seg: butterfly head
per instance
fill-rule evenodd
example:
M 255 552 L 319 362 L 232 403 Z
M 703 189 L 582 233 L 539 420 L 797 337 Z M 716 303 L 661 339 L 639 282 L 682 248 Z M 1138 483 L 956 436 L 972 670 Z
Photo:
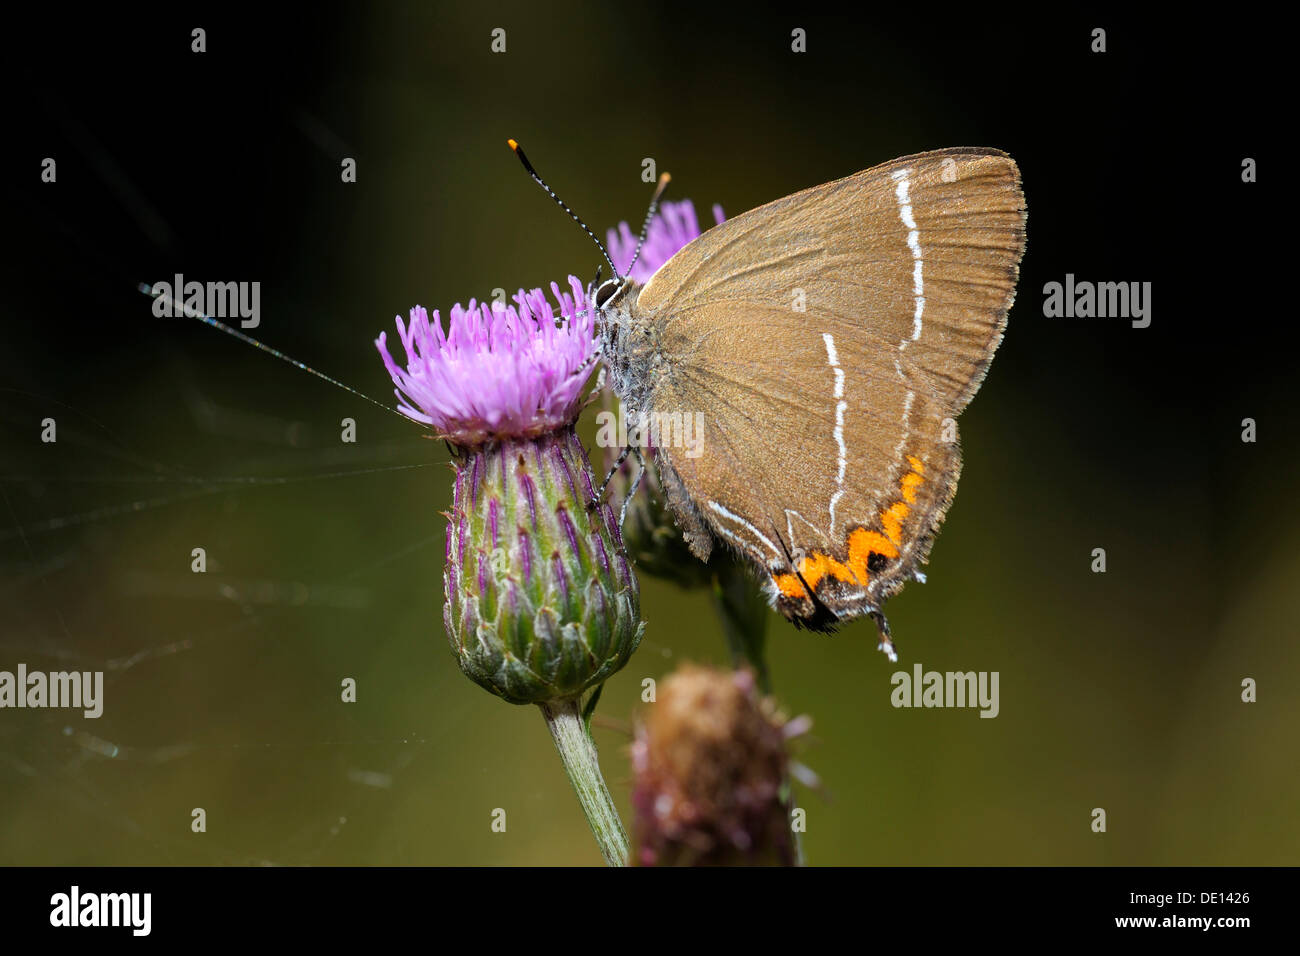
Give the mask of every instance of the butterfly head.
M 596 330 L 603 343 L 608 343 L 614 337 L 634 306 L 640 285 L 628 276 L 615 275 L 602 281 L 599 271 L 596 278 L 588 287 L 588 299 L 594 311 Z

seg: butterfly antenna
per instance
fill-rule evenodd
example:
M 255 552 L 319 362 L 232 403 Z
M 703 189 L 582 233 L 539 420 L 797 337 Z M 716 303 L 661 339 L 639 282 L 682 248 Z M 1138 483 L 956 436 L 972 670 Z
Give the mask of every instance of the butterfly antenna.
M 659 178 L 657 186 L 652 198 L 640 233 L 635 251 L 627 270 L 627 275 L 630 276 L 633 267 L 637 261 L 641 252 L 653 219 L 658 210 L 659 202 L 671 179 L 670 175 L 665 172 Z
M 546 183 L 537 173 L 527 158 L 519 144 L 513 139 L 508 139 L 508 145 L 519 159 L 527 172 L 536 183 L 544 189 L 547 193 L 590 237 L 596 244 L 605 260 L 610 264 L 612 270 L 617 274 L 617 270 L 604 245 L 594 233 Z

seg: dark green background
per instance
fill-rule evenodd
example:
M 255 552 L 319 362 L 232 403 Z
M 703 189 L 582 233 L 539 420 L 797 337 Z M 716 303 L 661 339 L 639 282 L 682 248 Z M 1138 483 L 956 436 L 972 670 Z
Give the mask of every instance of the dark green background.
M 1000 146 L 1019 160 L 1029 207 L 1028 250 L 1007 336 L 980 395 L 962 419 L 965 473 L 923 585 L 912 585 L 888 606 L 903 666 L 1001 672 L 1001 715 L 892 709 L 888 665 L 867 622 L 825 638 L 771 621 L 771 672 L 783 707 L 816 720 L 799 757 L 824 779 L 826 794 L 801 792 L 812 864 L 1279 864 L 1297 862 L 1297 549 L 1295 401 L 1273 286 L 1287 274 L 1273 264 L 1259 229 L 1288 187 L 1270 152 L 1268 26 L 1193 28 L 1070 15 L 1002 22 L 929 8 L 893 22 L 875 11 L 851 18 L 522 3 L 431 12 L 421 5 L 328 9 L 286 20 L 201 12 L 48 21 L 16 28 L 24 54 L 9 64 L 4 181 L 8 220 L 0 382 L 0 669 L 106 669 L 106 713 L 96 722 L 58 712 L 0 711 L 0 863 L 596 864 L 600 860 L 538 713 L 495 700 L 458 674 L 440 625 L 445 450 L 410 424 L 193 321 L 156 319 L 135 285 L 172 276 L 263 282 L 260 339 L 388 404 L 392 390 L 371 342 L 400 313 L 595 272 L 596 250 L 520 171 L 504 140 L 517 137 L 554 188 L 598 230 L 644 213 L 643 157 L 674 173 L 673 194 L 735 212 L 913 151 L 956 145 Z M 643 647 L 605 691 L 597 737 L 610 786 L 626 811 L 628 734 L 643 680 L 688 661 L 724 661 L 722 636 L 705 597 L 645 579 Z M 1154 324 L 1043 318 L 1042 286 L 1070 272 L 1085 280 L 1153 281 Z M 1260 159 L 1261 183 L 1240 183 L 1242 157 Z M 1092 27 L 1109 28 L 1109 52 L 1089 53 Z M 58 184 L 39 183 L 39 161 L 57 157 Z M 359 183 L 339 182 L 341 157 L 357 158 Z M 341 678 L 359 681 L 359 703 L 339 703 Z M 189 53 L 191 27 L 207 28 L 208 53 Z M 39 443 L 43 417 L 58 419 L 58 444 Z M 338 441 L 343 416 L 357 419 L 358 444 Z M 508 53 L 490 54 L 490 30 L 507 29 Z M 1238 440 L 1245 416 L 1258 419 L 1258 444 Z M 190 833 L 191 808 L 207 809 L 208 833 Z M 1258 680 L 1259 703 L 1240 702 L 1242 678 Z M 794 26 L 808 30 L 808 53 L 789 52 Z M 189 572 L 195 546 L 207 548 L 208 574 Z M 1094 547 L 1107 549 L 1108 573 L 1089 572 Z M 1107 809 L 1108 833 L 1090 831 L 1092 808 Z M 496 807 L 508 811 L 506 834 L 489 830 Z

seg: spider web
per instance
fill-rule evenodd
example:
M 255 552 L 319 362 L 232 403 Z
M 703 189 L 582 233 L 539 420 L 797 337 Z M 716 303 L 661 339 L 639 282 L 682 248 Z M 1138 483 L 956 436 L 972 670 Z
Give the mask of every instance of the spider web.
M 459 759 L 484 760 L 466 729 L 480 707 L 514 728 L 515 714 L 462 679 L 441 641 L 443 509 L 450 504 L 450 473 L 444 448 L 386 416 L 353 411 L 359 434 L 381 437 L 348 445 L 322 426 L 263 411 L 246 393 L 213 391 L 185 353 L 173 357 L 191 427 L 183 452 L 203 447 L 221 467 L 197 474 L 80 408 L 50 397 L 10 389 L 5 413 L 6 467 L 0 474 L 0 599 L 6 622 L 0 646 L 4 669 L 103 672 L 104 716 L 87 720 L 78 709 L 12 710 L 0 724 L 0 787 L 6 811 L 5 862 L 305 864 L 323 862 L 405 862 L 411 857 L 382 821 Z M 336 421 L 349 400 L 284 368 L 271 381 L 310 396 L 312 418 Z M 340 677 L 357 678 L 361 701 L 381 693 L 393 706 L 357 717 L 340 699 Z M 223 821 L 197 839 L 188 825 L 191 806 Z M 56 443 L 38 443 L 32 427 L 46 413 L 58 421 Z M 205 548 L 206 571 L 194 572 L 191 546 Z M 536 739 L 529 746 L 545 762 L 554 757 Z M 646 641 L 646 651 L 672 657 L 671 649 Z

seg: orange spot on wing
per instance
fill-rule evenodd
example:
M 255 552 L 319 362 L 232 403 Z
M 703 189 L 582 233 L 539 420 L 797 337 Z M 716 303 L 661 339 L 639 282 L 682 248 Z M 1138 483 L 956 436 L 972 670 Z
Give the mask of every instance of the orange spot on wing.
M 901 544 L 902 539 L 901 532 L 901 523 L 908 516 L 909 508 L 907 504 L 900 501 L 893 504 L 881 514 L 880 518 L 886 534 L 894 544 Z
M 856 577 L 851 569 L 831 556 L 820 552 L 813 552 L 810 556 L 806 557 L 801 561 L 800 570 L 809 586 L 815 588 L 818 581 L 825 576 L 829 576 L 846 583 L 856 583 Z
M 878 553 L 887 558 L 896 558 L 899 552 L 894 543 L 878 532 L 873 531 L 863 528 L 858 528 L 849 537 L 849 551 L 850 563 L 862 562 L 864 566 L 871 552 Z
M 845 583 L 866 583 L 865 571 L 860 578 L 853 568 L 822 552 L 814 552 L 799 562 L 798 569 L 799 574 L 789 573 L 774 576 L 774 581 L 781 595 L 793 598 L 803 597 L 807 592 L 804 586 L 805 581 L 808 588 L 815 589 L 820 581 L 827 576 Z M 862 566 L 865 568 L 865 557 Z
M 902 478 L 900 484 L 901 492 L 906 502 L 910 503 L 914 503 L 916 499 L 916 488 L 925 481 L 921 474 L 914 472 L 910 472 Z
M 805 596 L 806 590 L 796 574 L 784 573 L 774 577 L 774 581 L 780 593 L 784 596 L 792 598 L 797 598 Z
M 890 540 L 880 533 L 863 528 L 858 528 L 851 533 L 848 540 L 849 564 L 862 584 L 866 585 L 869 581 L 868 563 L 872 553 L 876 553 L 888 558 L 896 558 L 899 553 L 897 548 Z
M 797 572 L 774 575 L 773 580 L 780 594 L 790 598 L 803 598 L 824 578 L 829 577 L 842 582 L 866 586 L 870 579 L 868 566 L 871 555 L 878 554 L 889 560 L 899 558 L 903 537 L 902 525 L 916 501 L 916 490 L 925 482 L 923 462 L 916 456 L 908 455 L 906 460 L 912 470 L 900 479 L 899 489 L 903 500 L 894 502 L 879 514 L 884 533 L 860 527 L 850 533 L 847 540 L 847 564 L 823 552 L 813 552 L 799 561 Z

